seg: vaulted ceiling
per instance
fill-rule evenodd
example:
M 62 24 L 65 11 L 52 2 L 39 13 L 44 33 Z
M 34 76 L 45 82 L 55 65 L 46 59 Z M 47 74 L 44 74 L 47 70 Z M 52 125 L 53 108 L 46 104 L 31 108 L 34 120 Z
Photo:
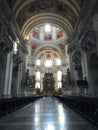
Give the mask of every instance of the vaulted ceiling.
M 19 27 L 21 31 L 21 33 L 24 37 L 24 39 L 27 39 L 29 35 L 33 28 L 34 28 L 48 22 L 49 23 L 53 25 L 62 28 L 67 34 L 69 39 L 72 36 L 75 25 L 80 13 L 80 10 L 83 4 L 83 0 L 7 0 L 7 2 L 11 10 L 14 15 Z
M 31 29 L 40 24 L 44 23 L 49 22 L 53 24 L 57 25 L 63 28 L 68 34 L 69 35 L 71 34 L 73 30 L 77 19 L 79 14 L 80 8 L 83 2 L 80 0 L 7 0 L 8 3 L 12 11 L 13 12 L 16 19 L 20 28 L 20 29 L 24 35 L 28 35 Z

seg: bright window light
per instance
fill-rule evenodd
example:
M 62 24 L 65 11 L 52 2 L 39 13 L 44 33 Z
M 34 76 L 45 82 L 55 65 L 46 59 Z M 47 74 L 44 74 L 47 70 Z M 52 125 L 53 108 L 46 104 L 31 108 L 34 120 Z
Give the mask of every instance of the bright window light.
M 62 83 L 60 82 L 58 82 L 58 88 L 62 88 Z
M 59 59 L 57 59 L 57 65 L 61 65 L 61 60 Z
M 35 88 L 40 88 L 40 83 L 38 82 L 36 82 Z
M 54 125 L 52 124 L 47 124 L 45 130 L 55 130 Z
M 40 71 L 37 71 L 36 74 L 36 80 L 40 80 Z
M 51 26 L 48 24 L 46 24 L 45 27 L 45 32 L 50 32 L 51 30 Z
M 51 60 L 46 60 L 45 65 L 47 67 L 51 67 L 52 65 L 52 64 Z
M 17 43 L 15 42 L 13 46 L 13 50 L 16 54 L 17 52 Z
M 62 73 L 63 72 L 59 71 L 57 73 L 57 80 L 60 81 L 62 80 Z
M 38 65 L 39 67 L 40 63 L 40 59 L 37 59 L 36 61 L 36 65 Z

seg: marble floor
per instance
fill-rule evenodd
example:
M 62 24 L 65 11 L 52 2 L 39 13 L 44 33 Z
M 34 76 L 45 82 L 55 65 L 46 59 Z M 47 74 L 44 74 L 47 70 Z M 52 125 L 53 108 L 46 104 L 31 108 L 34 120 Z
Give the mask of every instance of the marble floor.
M 79 115 L 70 109 L 66 106 L 65 106 L 56 99 L 54 98 L 48 97 L 44 97 L 46 98 L 42 98 L 28 105 L 23 108 L 18 110 L 15 112 L 9 114 L 3 117 L 0 117 L 0 130 L 98 130 L 92 126 L 85 120 Z

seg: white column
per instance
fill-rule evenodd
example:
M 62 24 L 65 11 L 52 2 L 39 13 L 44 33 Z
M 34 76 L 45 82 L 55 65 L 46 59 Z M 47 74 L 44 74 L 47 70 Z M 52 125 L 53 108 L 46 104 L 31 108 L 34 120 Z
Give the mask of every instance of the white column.
M 88 62 L 88 55 L 84 52 L 82 52 L 82 64 L 83 76 L 84 74 L 87 78 L 88 84 L 89 82 L 88 91 L 88 95 L 89 93 L 91 97 L 92 96 L 94 95 L 94 86 L 92 76 L 90 71 L 88 67 L 89 63 Z
M 12 77 L 13 63 L 13 55 L 14 54 L 10 53 L 7 55 L 7 59 L 6 70 L 5 79 L 4 90 L 3 95 L 8 97 L 11 96 L 11 91 Z
M 86 75 L 84 76 L 88 76 L 87 71 L 87 62 L 86 53 L 82 51 L 81 55 L 82 53 L 82 60 L 81 58 L 82 66 L 83 76 Z
M 44 40 L 44 28 L 42 26 L 40 29 L 40 40 Z
M 56 40 L 56 28 L 55 27 L 51 27 L 53 28 L 52 31 L 53 29 L 52 35 L 52 39 L 55 40 Z

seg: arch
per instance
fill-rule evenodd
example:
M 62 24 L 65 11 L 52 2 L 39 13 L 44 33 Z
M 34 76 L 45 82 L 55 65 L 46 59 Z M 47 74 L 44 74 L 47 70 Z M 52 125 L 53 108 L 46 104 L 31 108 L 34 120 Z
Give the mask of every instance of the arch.
M 41 83 L 37 82 L 36 81 L 35 88 L 40 89 L 40 84 Z
M 51 13 L 46 13 L 48 14 L 45 13 L 41 13 L 43 14 L 39 14 L 32 17 L 27 20 L 24 24 L 22 28 L 21 34 L 22 32 L 22 34 L 25 38 L 28 37 L 28 36 L 32 30 L 33 29 L 38 26 L 41 26 L 43 24 L 47 23 L 47 22 L 54 25 L 59 27 L 63 29 L 63 31 L 67 33 L 68 37 L 69 36 L 73 33 L 73 28 L 71 24 L 70 24 L 68 20 L 59 15 Z
M 64 56 L 63 55 L 60 49 L 61 48 L 59 48 L 56 46 L 47 44 L 42 46 L 41 46 L 35 50 L 34 57 L 35 57 L 40 54 L 38 53 L 44 50 L 44 52 L 46 52 L 50 50 L 51 51 L 56 53 L 57 52 L 60 56 Z
M 17 17 L 20 11 L 28 5 L 29 5 L 33 2 L 35 2 L 35 0 L 29 0 L 31 1 L 25 0 L 24 2 L 21 0 L 17 0 L 17 3 L 16 1 L 13 7 L 13 11 L 15 15 L 15 17 Z M 72 0 L 69 1 L 69 0 L 64 1 L 66 0 L 62 0 L 63 4 L 67 5 L 68 7 L 72 9 L 72 11 L 76 14 L 74 15 L 78 15 L 79 11 L 80 11 L 80 7 L 77 1 L 75 0 L 74 1 Z M 61 0 L 57 1 L 60 2 L 61 2 Z

